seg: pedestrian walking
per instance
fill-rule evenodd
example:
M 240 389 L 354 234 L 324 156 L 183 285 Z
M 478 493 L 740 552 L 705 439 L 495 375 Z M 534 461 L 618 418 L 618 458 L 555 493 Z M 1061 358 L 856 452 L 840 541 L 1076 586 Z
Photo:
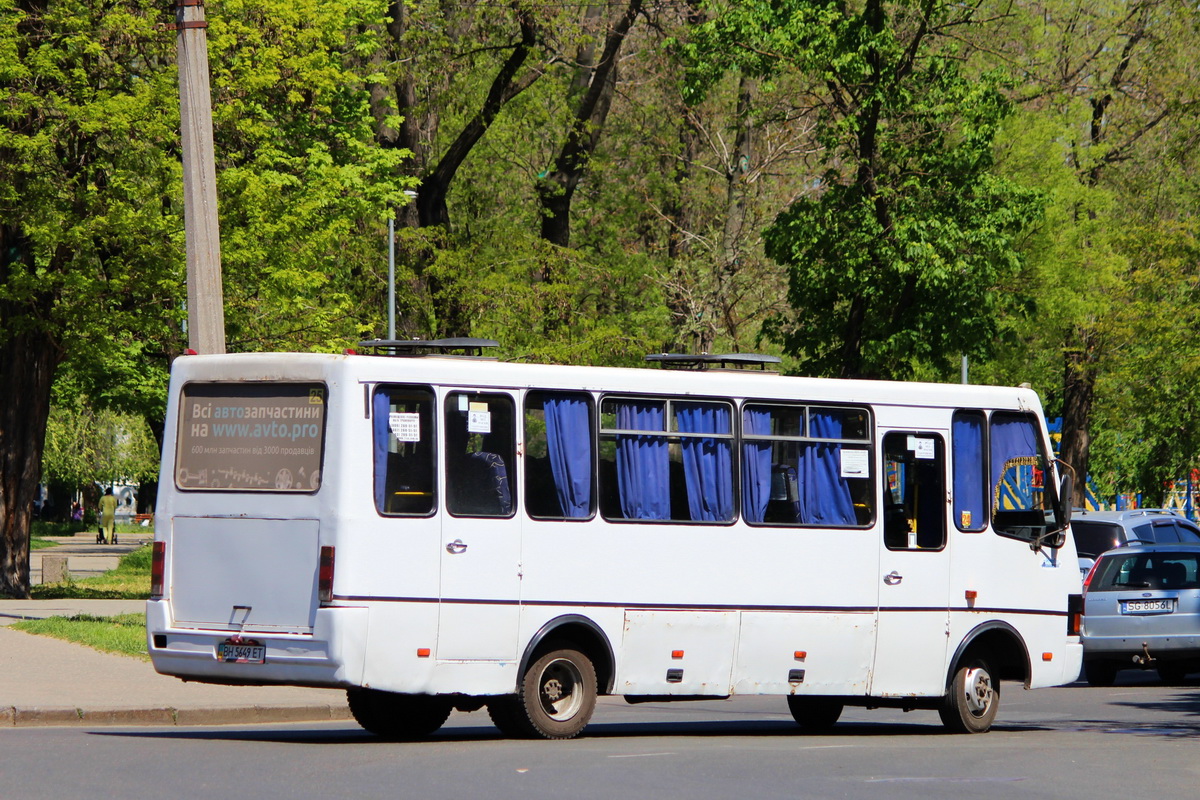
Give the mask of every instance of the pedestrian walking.
M 115 514 L 118 503 L 111 488 L 106 490 L 99 503 L 100 517 L 100 527 L 98 533 L 98 543 L 116 543 L 115 524 Z

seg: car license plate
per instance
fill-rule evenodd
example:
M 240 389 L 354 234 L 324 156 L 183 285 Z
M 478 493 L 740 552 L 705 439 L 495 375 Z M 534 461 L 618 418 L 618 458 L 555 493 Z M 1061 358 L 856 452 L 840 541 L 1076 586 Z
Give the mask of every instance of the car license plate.
M 219 643 L 217 647 L 217 656 L 218 660 L 229 663 L 265 664 L 265 646 L 256 640 L 245 639 L 236 641 L 228 639 Z
M 1129 614 L 1151 614 L 1172 613 L 1174 609 L 1174 599 L 1165 598 L 1167 599 L 1133 600 L 1122 601 L 1122 613 Z

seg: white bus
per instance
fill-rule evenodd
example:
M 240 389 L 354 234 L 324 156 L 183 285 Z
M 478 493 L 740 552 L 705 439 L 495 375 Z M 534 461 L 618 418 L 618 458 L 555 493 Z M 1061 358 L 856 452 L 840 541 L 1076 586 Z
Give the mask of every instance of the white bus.
M 344 687 L 355 719 L 374 734 L 408 739 L 433 733 L 454 710 L 486 709 L 503 734 L 566 739 L 582 732 L 600 695 L 620 695 L 630 702 L 782 695 L 799 725 L 818 730 L 834 725 L 845 705 L 937 710 L 945 726 L 961 732 L 986 732 L 996 715 L 1001 679 L 1033 688 L 1073 682 L 1081 666 L 1078 619 L 1080 579 L 1059 478 L 1037 395 L 1029 389 L 787 377 L 747 366 L 752 356 L 660 357 L 659 368 L 629 369 L 507 363 L 475 356 L 484 340 L 374 344 L 373 354 L 248 354 L 181 356 L 172 369 L 156 524 L 152 596 L 147 605 L 148 650 L 158 671 L 192 681 Z

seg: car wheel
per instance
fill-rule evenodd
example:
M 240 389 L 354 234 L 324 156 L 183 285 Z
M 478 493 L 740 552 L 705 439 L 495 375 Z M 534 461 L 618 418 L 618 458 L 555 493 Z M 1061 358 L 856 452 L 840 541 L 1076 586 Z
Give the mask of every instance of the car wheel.
M 976 658 L 959 665 L 949 689 L 939 708 L 939 715 L 944 725 L 951 731 L 961 733 L 983 733 L 990 729 L 998 711 L 1000 698 L 999 683 L 994 677 L 989 663 L 985 659 Z
M 1104 687 L 1113 686 L 1118 669 L 1114 663 L 1105 661 L 1089 661 L 1084 664 L 1084 676 L 1088 684 L 1092 686 Z

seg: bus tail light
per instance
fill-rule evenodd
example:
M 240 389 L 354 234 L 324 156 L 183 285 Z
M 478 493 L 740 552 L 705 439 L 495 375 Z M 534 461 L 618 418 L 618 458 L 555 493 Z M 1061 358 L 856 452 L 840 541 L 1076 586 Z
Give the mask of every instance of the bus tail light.
M 333 591 L 334 565 L 334 546 L 321 546 L 320 553 L 318 583 L 318 599 L 321 604 L 327 604 L 332 601 Z
M 152 546 L 152 557 L 150 593 L 151 599 L 161 599 L 164 594 L 165 556 L 165 541 L 155 541 Z
M 1084 611 L 1084 599 L 1083 595 L 1075 594 L 1068 595 L 1067 616 L 1068 635 L 1075 636 L 1079 635 L 1081 631 L 1082 616 Z

